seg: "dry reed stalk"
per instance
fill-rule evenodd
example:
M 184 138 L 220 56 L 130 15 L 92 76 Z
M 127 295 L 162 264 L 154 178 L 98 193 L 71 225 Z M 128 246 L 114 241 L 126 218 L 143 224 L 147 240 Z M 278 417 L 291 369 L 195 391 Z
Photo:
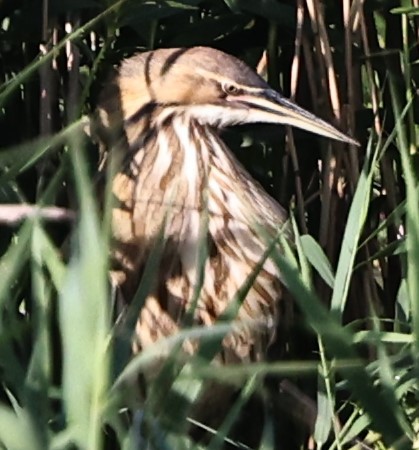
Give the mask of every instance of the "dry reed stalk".
M 320 217 L 320 226 L 319 241 L 328 256 L 332 260 L 335 252 L 336 230 L 336 211 L 337 205 L 334 204 L 337 200 L 333 193 L 337 184 L 339 174 L 341 165 L 341 153 L 337 151 L 337 156 L 334 155 L 332 144 L 328 143 L 326 151 L 322 159 L 322 175 L 323 181 L 321 189 L 322 206 Z M 328 92 L 330 104 L 332 109 L 331 116 L 335 118 L 335 122 L 340 120 L 340 103 L 338 95 L 336 78 L 331 51 L 322 11 L 321 3 L 316 0 L 306 0 L 307 7 L 315 40 L 317 67 L 320 72 L 320 78 L 323 92 Z M 317 110 L 322 109 L 318 105 Z
M 69 124 L 76 119 L 79 111 L 80 97 L 79 72 L 80 72 L 80 53 L 78 48 L 70 39 L 66 44 L 66 53 L 67 61 L 68 81 L 67 104 L 67 118 Z M 71 15 L 68 15 L 64 30 L 69 34 L 79 27 L 81 22 L 79 14 L 75 14 Z
M 414 23 L 415 27 L 416 41 L 419 42 L 419 16 L 415 15 L 417 16 L 413 16 Z M 412 2 L 414 7 L 419 9 L 419 0 L 413 0 L 413 2 Z
M 293 166 L 293 176 L 295 184 L 296 200 L 298 217 L 298 221 L 302 233 L 307 235 L 308 231 L 305 216 L 305 205 L 302 187 L 299 164 L 295 145 L 293 132 L 291 127 L 286 127 L 287 147 Z M 290 97 L 294 102 L 295 100 L 298 82 L 300 64 L 302 43 L 304 19 L 304 5 L 303 0 L 298 0 L 297 5 L 297 22 L 294 49 L 294 55 L 291 66 Z
M 278 28 L 276 23 L 272 22 L 269 25 L 268 40 L 265 54 L 267 78 L 270 85 L 279 91 L 280 87 L 279 53 L 278 34 Z M 282 182 L 285 178 L 281 169 L 283 158 L 281 158 L 281 150 L 280 145 L 275 145 L 271 150 L 273 153 L 274 158 L 272 158 L 274 163 L 272 168 L 274 192 L 275 192 L 275 196 L 279 203 L 284 203 L 283 193 L 286 191 L 282 189 Z
M 346 123 L 346 128 L 350 134 L 353 134 L 355 130 L 355 112 L 360 106 L 360 102 L 356 95 L 360 91 L 355 92 L 355 78 L 358 77 L 360 70 L 359 64 L 353 57 L 353 38 L 355 37 L 356 29 L 354 29 L 352 21 L 354 16 L 351 12 L 351 0 L 343 0 L 343 18 L 345 34 L 345 63 L 347 78 L 347 105 L 345 109 Z M 359 178 L 359 166 L 358 149 L 355 145 L 349 146 L 350 169 L 351 181 L 353 187 Z

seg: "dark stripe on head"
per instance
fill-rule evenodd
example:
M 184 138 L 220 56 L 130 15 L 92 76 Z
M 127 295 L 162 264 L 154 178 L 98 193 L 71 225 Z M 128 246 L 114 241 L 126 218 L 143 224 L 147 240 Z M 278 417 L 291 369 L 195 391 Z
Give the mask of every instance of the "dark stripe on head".
M 145 104 L 139 109 L 129 117 L 126 119 L 124 121 L 125 126 L 135 125 L 137 123 L 141 120 L 146 117 L 150 118 L 153 113 L 158 105 L 157 104 L 156 102 L 152 101 Z
M 176 62 L 176 60 L 184 54 L 188 49 L 186 48 L 180 48 L 172 53 L 166 60 L 162 66 L 160 73 L 161 76 L 164 76 Z

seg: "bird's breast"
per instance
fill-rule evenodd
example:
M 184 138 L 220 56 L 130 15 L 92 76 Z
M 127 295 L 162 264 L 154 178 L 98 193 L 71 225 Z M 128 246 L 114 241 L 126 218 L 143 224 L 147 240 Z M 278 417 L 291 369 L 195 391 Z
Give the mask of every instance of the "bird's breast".
M 180 122 L 174 122 L 166 133 L 161 133 L 145 148 L 141 149 L 141 162 L 133 158 L 128 167 L 117 175 L 113 184 L 113 191 L 118 202 L 113 213 L 113 226 L 115 242 L 115 257 L 125 273 L 131 291 L 136 289 L 144 264 L 157 243 L 163 246 L 159 273 L 155 275 L 160 289 L 150 296 L 150 305 L 161 307 L 157 315 L 146 308 L 141 315 L 144 330 L 156 325 L 156 317 L 163 314 L 174 328 L 184 312 L 191 306 L 195 291 L 199 286 L 199 298 L 195 313 L 196 322 L 212 325 L 252 274 L 262 259 L 271 239 L 285 218 L 270 205 L 272 201 L 248 175 L 216 135 L 200 126 L 186 127 Z M 277 302 L 281 292 L 279 272 L 269 257 L 262 265 L 239 311 L 240 320 L 247 323 L 261 321 L 273 332 L 276 320 Z M 155 339 L 143 331 L 141 340 L 150 342 Z M 248 338 L 246 349 L 255 343 Z M 249 193 L 249 184 L 255 189 Z M 126 296 L 131 297 L 134 292 L 128 292 Z

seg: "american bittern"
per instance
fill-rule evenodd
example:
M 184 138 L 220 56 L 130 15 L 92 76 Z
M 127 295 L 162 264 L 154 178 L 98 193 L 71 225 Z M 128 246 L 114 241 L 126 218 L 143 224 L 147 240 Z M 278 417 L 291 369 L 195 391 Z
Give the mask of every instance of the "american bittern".
M 102 92 L 98 110 L 101 126 L 99 132 L 108 149 L 123 154 L 123 164 L 113 181 L 113 192 L 118 202 L 113 211 L 113 233 L 115 241 L 115 274 L 125 300 L 132 298 L 141 279 L 145 264 L 157 239 L 163 238 L 164 242 L 159 269 L 155 276 L 155 282 L 138 319 L 136 349 L 141 349 L 160 338 L 174 333 L 193 300 L 196 286 L 201 283 L 193 318 L 195 324 L 210 325 L 214 323 L 261 260 L 267 247 L 267 236 L 274 237 L 286 219 L 286 211 L 266 193 L 241 165 L 219 137 L 218 130 L 229 125 L 260 122 L 290 125 L 348 143 L 356 142 L 322 120 L 291 102 L 269 87 L 265 81 L 240 60 L 211 48 L 198 47 L 187 49 L 164 49 L 138 54 L 124 61 L 116 74 Z M 237 313 L 237 323 L 256 325 L 240 327 L 223 343 L 223 356 L 226 361 L 257 360 L 263 358 L 278 321 L 278 303 L 281 298 L 281 277 L 273 261 L 267 258 Z M 202 243 L 207 245 L 207 258 L 204 263 L 203 278 L 199 280 L 199 263 Z M 208 220 L 205 240 L 200 235 L 205 210 Z

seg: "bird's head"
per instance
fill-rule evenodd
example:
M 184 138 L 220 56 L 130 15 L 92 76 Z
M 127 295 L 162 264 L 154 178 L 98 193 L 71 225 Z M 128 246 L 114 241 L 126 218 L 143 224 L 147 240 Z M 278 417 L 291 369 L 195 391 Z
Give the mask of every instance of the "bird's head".
M 244 63 L 238 59 L 215 49 L 204 47 L 197 47 L 186 49 L 161 49 L 136 55 L 124 61 L 119 70 L 116 80 L 124 120 L 140 119 L 139 112 L 148 110 L 146 106 L 155 105 L 168 114 L 181 114 L 204 125 L 222 127 L 238 124 L 261 122 L 294 126 L 330 138 L 353 144 L 358 143 L 326 122 L 300 107 L 274 90 L 258 75 Z

